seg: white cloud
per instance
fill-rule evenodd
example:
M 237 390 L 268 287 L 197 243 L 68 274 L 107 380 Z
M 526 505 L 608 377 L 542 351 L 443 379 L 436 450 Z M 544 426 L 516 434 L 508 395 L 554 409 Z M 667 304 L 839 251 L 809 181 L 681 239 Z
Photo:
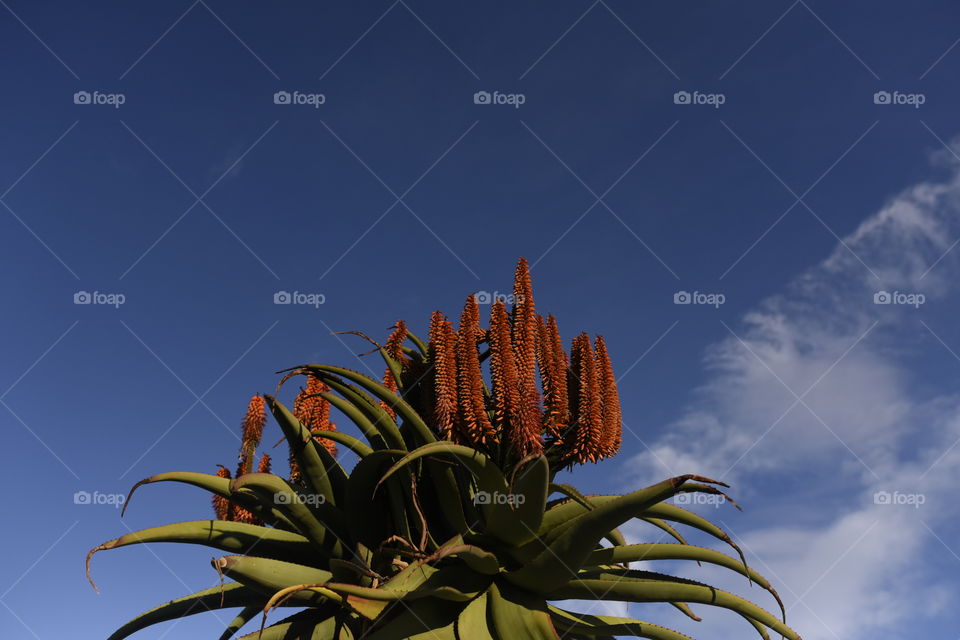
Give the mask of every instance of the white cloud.
M 933 310 L 872 304 L 876 290 L 924 292 L 929 302 L 949 295 L 960 270 L 951 247 L 960 235 L 960 171 L 953 167 L 944 181 L 921 183 L 899 194 L 844 239 L 830 256 L 734 325 L 728 338 L 709 348 L 705 361 L 711 376 L 664 437 L 630 463 L 632 468 L 651 470 L 642 480 L 652 480 L 679 473 L 696 472 L 730 481 L 756 514 L 769 518 L 770 525 L 741 532 L 744 547 L 755 553 L 754 564 L 774 580 L 791 609 L 790 622 L 807 638 L 885 637 L 896 624 L 937 613 L 958 596 L 950 584 L 931 582 L 932 568 L 959 561 L 933 535 L 959 520 L 953 486 L 960 470 L 960 404 L 955 397 L 922 397 L 917 394 L 914 373 L 903 362 L 903 352 L 921 349 L 917 336 L 929 336 L 918 319 L 931 317 Z M 874 504 L 873 495 L 881 491 L 923 495 L 923 506 Z M 756 599 L 757 590 L 747 591 L 712 571 L 695 571 L 689 576 L 720 576 L 721 584 Z M 743 621 L 723 622 L 712 614 L 708 619 L 729 627 L 731 633 L 743 631 Z M 726 524 L 736 527 L 737 516 L 721 514 Z M 942 348 L 930 339 L 925 348 Z

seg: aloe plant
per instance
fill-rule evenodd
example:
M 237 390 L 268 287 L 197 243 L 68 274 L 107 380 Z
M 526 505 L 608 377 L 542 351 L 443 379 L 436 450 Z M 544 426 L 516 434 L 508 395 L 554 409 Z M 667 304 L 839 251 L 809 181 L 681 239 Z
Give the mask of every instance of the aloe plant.
M 558 606 L 567 599 L 669 604 L 696 620 L 690 605 L 721 607 L 742 617 L 764 639 L 770 629 L 792 640 L 800 637 L 785 624 L 784 607 L 769 581 L 748 567 L 739 548 L 724 531 L 700 516 L 667 502 L 676 495 L 695 492 L 722 495 L 721 482 L 685 474 L 624 495 L 583 495 L 571 485 L 554 482 L 558 471 L 616 455 L 621 441 L 620 405 L 611 361 L 603 339 L 580 334 L 565 352 L 555 318 L 536 315 L 527 263 L 521 259 L 516 272 L 513 306 L 494 301 L 487 330 L 481 327 L 477 299 L 469 295 L 457 328 L 440 312 L 433 313 L 426 343 L 398 322 L 384 345 L 368 338 L 387 366 L 382 380 L 334 365 L 310 364 L 288 369 L 279 386 L 298 376 L 306 380 L 290 410 L 272 395 L 253 396 L 243 423 L 243 441 L 236 471 L 162 473 L 142 480 L 132 488 L 163 482 L 186 483 L 211 493 L 216 519 L 164 525 L 128 534 L 93 548 L 86 561 L 97 551 L 154 541 L 206 545 L 227 554 L 212 562 L 224 584 L 164 604 L 127 622 L 108 639 L 120 640 L 150 625 L 208 610 L 241 608 L 220 639 L 233 637 L 248 622 L 262 626 L 243 638 L 481 640 L 638 637 L 666 640 L 687 638 L 676 631 L 635 619 L 578 613 Z M 631 561 L 685 560 L 721 566 L 766 589 L 779 608 L 780 616 L 713 586 L 653 571 L 630 569 Z M 266 454 L 252 469 L 269 410 L 291 450 L 288 478 L 269 473 L 271 462 Z M 637 518 L 674 543 L 628 544 L 617 527 Z M 737 557 L 688 544 L 678 528 L 702 531 L 732 548 Z M 362 438 L 338 430 L 329 419 L 332 407 L 355 425 Z M 355 453 L 359 462 L 348 472 L 337 459 L 337 445 Z M 280 607 L 299 610 L 264 629 L 267 612 Z

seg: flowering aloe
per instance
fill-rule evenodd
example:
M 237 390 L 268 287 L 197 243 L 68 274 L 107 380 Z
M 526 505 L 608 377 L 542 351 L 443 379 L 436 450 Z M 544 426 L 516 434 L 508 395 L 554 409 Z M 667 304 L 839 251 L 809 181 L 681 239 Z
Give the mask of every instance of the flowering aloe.
M 494 302 L 488 327 L 483 330 L 476 298 L 468 297 L 457 327 L 442 312 L 433 313 L 426 343 L 398 321 L 385 344 L 374 343 L 387 368 L 382 381 L 346 368 L 312 363 L 289 369 L 281 384 L 299 375 L 306 381 L 290 410 L 272 395 L 254 396 L 244 421 L 239 465 L 233 478 L 225 466 L 215 474 L 179 472 L 156 474 L 133 487 L 162 482 L 187 483 L 212 493 L 216 519 L 175 523 L 131 533 L 97 546 L 95 551 L 149 542 L 205 544 L 228 554 L 212 562 L 226 583 L 170 602 L 132 619 L 108 639 L 118 640 L 152 624 L 212 609 L 241 609 L 220 638 L 231 638 L 246 624 L 279 607 L 299 609 L 293 615 L 243 637 L 264 639 L 479 640 L 638 637 L 666 640 L 687 638 L 675 631 L 635 619 L 574 612 L 559 606 L 568 599 L 670 604 L 696 620 L 690 604 L 722 607 L 740 615 L 764 639 L 770 629 L 793 640 L 800 637 L 784 623 L 782 602 L 767 580 L 747 566 L 739 548 L 724 531 L 697 515 L 667 501 L 680 493 L 723 494 L 719 482 L 693 475 L 680 475 L 624 495 L 583 495 L 572 486 L 553 482 L 558 470 L 615 456 L 621 444 L 621 414 L 615 378 L 605 340 L 580 334 L 565 351 L 555 317 L 536 314 L 527 264 L 521 259 L 517 269 L 512 310 L 501 301 Z M 631 567 L 633 561 L 685 560 L 722 566 L 767 590 L 779 607 L 781 618 L 738 596 L 699 582 Z M 285 479 L 269 472 L 270 457 L 261 457 L 257 472 L 252 471 L 268 408 L 290 448 L 290 475 Z M 637 518 L 676 542 L 628 544 L 617 528 Z M 703 532 L 730 546 L 738 557 L 687 544 L 677 524 Z M 333 408 L 359 429 L 362 439 L 339 430 L 329 420 Z M 359 460 L 349 472 L 337 461 L 337 445 L 354 453 Z

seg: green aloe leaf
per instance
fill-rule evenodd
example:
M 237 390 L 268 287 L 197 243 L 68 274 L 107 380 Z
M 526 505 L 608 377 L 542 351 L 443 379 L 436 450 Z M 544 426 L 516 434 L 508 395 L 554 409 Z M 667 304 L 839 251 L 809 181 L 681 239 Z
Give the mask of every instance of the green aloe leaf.
M 88 553 L 86 561 L 87 576 L 90 580 L 90 566 L 93 555 L 99 551 L 119 548 L 136 544 L 159 542 L 197 544 L 236 554 L 255 553 L 260 556 L 291 561 L 300 558 L 309 558 L 317 551 L 307 538 L 296 533 L 249 524 L 219 520 L 198 520 L 160 526 L 129 533 L 99 545 Z
M 689 602 L 725 608 L 757 621 L 791 640 L 800 640 L 800 636 L 775 616 L 756 605 L 735 595 L 708 585 L 647 572 L 599 574 L 596 578 L 572 580 L 564 586 L 550 593 L 550 600 L 575 599 L 594 600 L 600 598 L 620 600 L 634 602 Z
M 332 555 L 341 558 L 344 552 L 343 536 L 346 530 L 346 523 L 341 511 L 321 500 L 311 500 L 309 506 L 302 501 L 302 497 L 283 479 L 275 475 L 264 473 L 250 473 L 231 480 L 231 492 L 249 492 L 265 505 L 273 505 L 306 537 L 313 543 L 322 549 L 329 550 Z
M 511 640 L 522 637 L 526 640 L 561 640 L 548 612 L 546 603 L 503 583 L 491 585 L 488 594 L 488 610 L 495 637 L 499 640 Z
M 310 490 L 317 496 L 322 496 L 325 502 L 332 506 L 337 504 L 337 493 L 342 493 L 345 489 L 347 475 L 340 466 L 324 448 L 316 443 L 309 428 L 305 426 L 284 406 L 273 397 L 266 394 L 265 399 L 278 424 L 279 424 Z M 340 484 L 340 492 L 334 490 L 334 482 Z M 324 452 L 328 460 L 324 459 Z
M 239 583 L 229 583 L 222 586 L 218 586 L 175 599 L 148 611 L 134 618 L 115 631 L 107 640 L 121 640 L 140 630 L 155 624 L 217 609 L 252 606 L 263 601 L 263 595 Z
M 557 628 L 567 634 L 578 634 L 593 638 L 599 636 L 626 636 L 646 638 L 653 640 L 692 640 L 690 637 L 670 629 L 638 620 L 620 617 L 584 614 L 569 611 L 550 605 L 549 609 L 553 620 Z
M 264 596 L 268 597 L 284 589 L 295 585 L 325 583 L 332 579 L 332 573 L 325 570 L 294 563 L 256 557 L 232 555 L 215 559 L 211 562 L 217 571 L 237 582 L 248 586 Z M 306 605 L 325 603 L 327 599 L 312 592 L 302 591 L 286 602 L 289 604 Z
M 263 603 L 255 605 L 247 606 L 231 621 L 218 640 L 230 640 L 242 627 L 262 613 Z

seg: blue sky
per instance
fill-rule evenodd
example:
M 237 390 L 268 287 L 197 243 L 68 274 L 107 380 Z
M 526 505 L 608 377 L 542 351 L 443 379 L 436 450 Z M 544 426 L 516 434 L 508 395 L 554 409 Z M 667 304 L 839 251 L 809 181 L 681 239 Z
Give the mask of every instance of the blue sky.
M 207 496 L 183 487 L 145 489 L 122 521 L 113 506 L 74 504 L 75 492 L 123 493 L 138 479 L 162 470 L 210 470 L 235 458 L 239 422 L 249 395 L 274 389 L 277 369 L 308 361 L 350 363 L 363 346 L 329 334 L 353 328 L 377 335 L 399 317 L 422 329 L 434 308 L 456 314 L 468 292 L 508 290 L 516 257 L 532 261 L 539 310 L 555 313 L 567 338 L 582 329 L 606 335 L 619 373 L 627 432 L 623 453 L 602 466 L 579 469 L 573 480 L 589 491 L 623 491 L 672 473 L 697 472 L 728 479 L 747 512 L 715 512 L 776 584 L 804 638 L 852 638 L 945 637 L 957 626 L 958 512 L 951 485 L 960 467 L 960 328 L 958 324 L 960 162 L 956 150 L 960 32 L 953 3 L 798 2 L 659 5 L 614 2 L 451 5 L 433 2 L 321 3 L 61 3 L 0 1 L 0 250 L 4 259 L 0 422 L 8 444 L 8 554 L 0 575 L 0 630 L 9 638 L 104 637 L 121 622 L 154 604 L 214 584 L 208 550 L 156 546 L 103 553 L 93 568 L 103 594 L 88 589 L 81 567 L 86 549 L 128 530 L 209 515 Z M 707 612 L 699 626 L 669 611 L 631 611 L 700 637 L 730 637 L 744 622 Z M 219 633 L 220 620 L 201 617 L 140 633 L 142 639 Z M 323 296 L 322 306 L 273 304 L 278 290 Z M 712 295 L 724 304 L 674 304 L 678 292 Z M 881 290 L 895 296 L 892 304 L 873 304 Z

